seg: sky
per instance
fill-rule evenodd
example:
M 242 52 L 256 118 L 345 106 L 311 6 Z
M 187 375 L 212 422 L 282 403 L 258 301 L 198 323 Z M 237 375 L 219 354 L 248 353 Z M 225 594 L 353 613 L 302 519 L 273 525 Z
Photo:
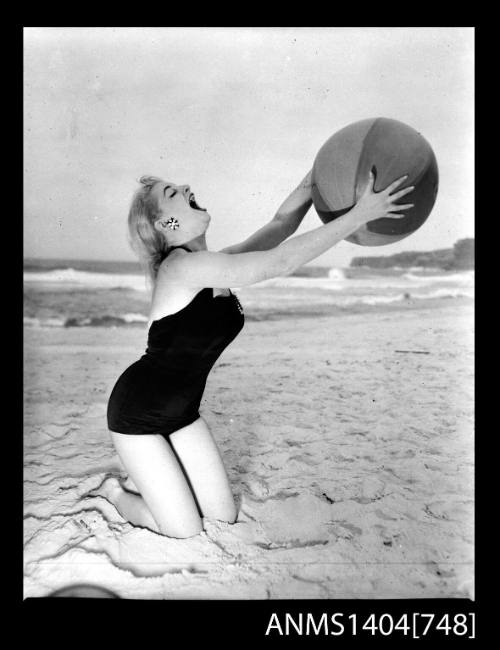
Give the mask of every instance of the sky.
M 127 238 L 126 219 L 139 176 L 149 173 L 179 184 L 188 183 L 212 218 L 207 235 L 208 249 L 216 250 L 241 241 L 272 219 L 281 203 L 312 167 L 317 151 L 332 134 L 356 120 L 383 116 L 405 122 L 424 135 L 436 154 L 439 170 L 439 192 L 433 211 L 423 226 L 404 241 L 381 247 L 363 247 L 343 241 L 310 263 L 345 267 L 355 255 L 386 255 L 408 250 L 428 250 L 451 247 L 457 239 L 474 236 L 474 104 L 474 28 L 368 28 L 228 28 L 106 28 L 24 28 L 24 253 L 26 257 L 115 260 L 134 260 Z M 312 207 L 295 233 L 299 235 L 322 224 Z

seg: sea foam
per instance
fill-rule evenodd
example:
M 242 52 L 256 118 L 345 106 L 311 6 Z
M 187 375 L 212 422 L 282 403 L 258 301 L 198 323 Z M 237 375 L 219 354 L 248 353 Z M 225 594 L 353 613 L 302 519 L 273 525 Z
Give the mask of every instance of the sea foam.
M 76 285 L 81 287 L 96 288 L 119 288 L 132 289 L 138 291 L 144 291 L 147 289 L 146 282 L 144 275 L 126 274 L 100 273 L 83 271 L 79 271 L 72 268 L 58 269 L 45 272 L 34 272 L 28 271 L 24 272 L 24 282 L 29 283 L 44 283 L 58 285 L 69 286 Z

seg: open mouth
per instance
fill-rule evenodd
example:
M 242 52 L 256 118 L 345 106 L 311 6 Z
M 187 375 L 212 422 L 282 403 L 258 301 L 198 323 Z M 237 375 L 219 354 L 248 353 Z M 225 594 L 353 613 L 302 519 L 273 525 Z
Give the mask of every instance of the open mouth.
M 206 209 L 198 205 L 195 199 L 195 198 L 194 194 L 190 194 L 189 199 L 189 206 L 193 209 L 202 211 L 206 211 Z

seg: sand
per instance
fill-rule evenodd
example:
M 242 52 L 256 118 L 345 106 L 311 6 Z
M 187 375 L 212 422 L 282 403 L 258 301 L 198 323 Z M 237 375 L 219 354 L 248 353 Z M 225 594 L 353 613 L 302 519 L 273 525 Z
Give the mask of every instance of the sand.
M 244 330 L 219 359 L 209 378 L 201 411 L 220 446 L 239 507 L 237 524 L 205 520 L 205 532 L 188 540 L 174 540 L 128 524 L 105 499 L 87 494 L 111 474 L 126 476 L 107 434 L 105 413 L 108 394 L 121 371 L 141 355 L 145 346 L 144 328 L 45 328 L 25 330 L 25 596 L 44 596 L 59 588 L 80 582 L 107 587 L 123 598 L 152 599 L 411 598 L 473 597 L 473 306 L 442 301 L 431 308 L 246 323 Z

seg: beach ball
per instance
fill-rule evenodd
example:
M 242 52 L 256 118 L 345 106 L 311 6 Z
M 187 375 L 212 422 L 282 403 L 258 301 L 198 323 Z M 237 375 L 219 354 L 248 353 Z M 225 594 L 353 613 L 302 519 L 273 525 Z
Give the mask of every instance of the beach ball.
M 383 218 L 367 223 L 365 228 L 350 235 L 345 240 L 364 246 L 378 246 L 394 243 L 412 234 L 426 221 L 435 203 L 438 187 L 438 170 L 436 158 L 430 145 L 420 133 L 408 125 L 397 120 L 380 117 L 358 121 L 343 128 L 330 137 L 320 149 L 314 161 L 312 172 L 312 197 L 315 208 L 323 223 L 327 223 L 339 217 L 354 207 L 368 181 L 370 169 L 374 170 L 375 178 L 374 191 L 380 191 L 405 174 L 410 176 L 401 184 L 396 191 L 412 185 L 416 188 L 409 194 L 400 199 L 399 203 L 413 203 L 414 207 L 404 211 L 404 217 L 400 219 Z

